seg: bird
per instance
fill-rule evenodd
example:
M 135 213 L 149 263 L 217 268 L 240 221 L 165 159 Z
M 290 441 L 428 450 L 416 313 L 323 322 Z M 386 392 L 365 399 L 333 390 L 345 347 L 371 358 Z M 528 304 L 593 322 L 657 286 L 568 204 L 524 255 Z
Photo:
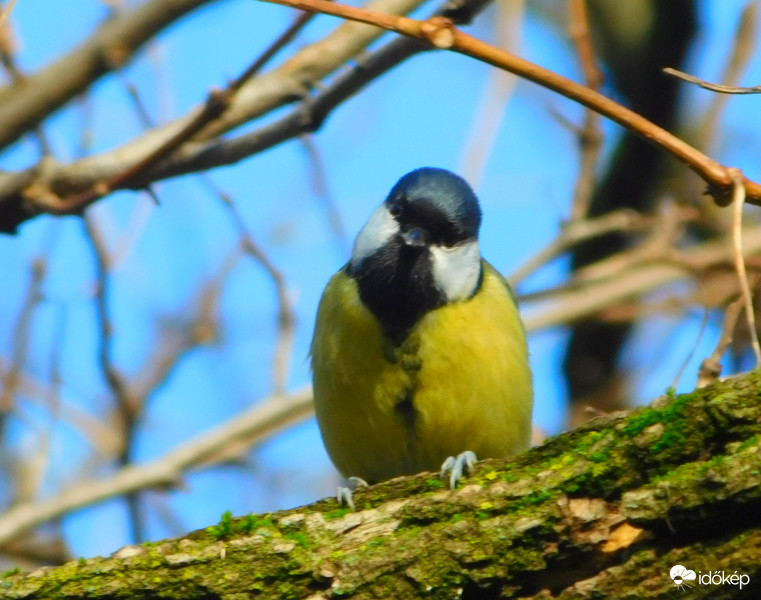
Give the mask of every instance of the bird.
M 341 475 L 371 483 L 456 465 L 452 486 L 475 458 L 509 457 L 530 446 L 533 388 L 525 331 L 511 287 L 495 268 L 481 257 L 478 235 L 483 215 L 477 197 L 468 183 L 457 174 L 441 168 L 425 167 L 408 172 L 397 182 L 357 235 L 350 260 L 329 280 L 319 303 L 310 351 L 316 419 L 328 454 Z

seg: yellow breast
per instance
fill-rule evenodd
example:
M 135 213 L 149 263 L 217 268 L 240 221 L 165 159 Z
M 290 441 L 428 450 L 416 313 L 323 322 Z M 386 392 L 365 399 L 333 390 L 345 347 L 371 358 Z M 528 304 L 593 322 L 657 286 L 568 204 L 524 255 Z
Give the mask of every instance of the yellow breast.
M 446 457 L 471 449 L 481 458 L 510 456 L 529 446 L 533 393 L 525 337 L 519 313 L 505 281 L 485 260 L 481 289 L 469 300 L 447 304 L 424 315 L 401 345 L 395 346 L 385 338 L 374 315 L 361 302 L 355 281 L 341 271 L 330 280 L 321 300 L 311 349 L 316 412 L 325 445 L 334 464 L 346 476 L 359 476 L 371 482 L 427 470 L 437 470 Z

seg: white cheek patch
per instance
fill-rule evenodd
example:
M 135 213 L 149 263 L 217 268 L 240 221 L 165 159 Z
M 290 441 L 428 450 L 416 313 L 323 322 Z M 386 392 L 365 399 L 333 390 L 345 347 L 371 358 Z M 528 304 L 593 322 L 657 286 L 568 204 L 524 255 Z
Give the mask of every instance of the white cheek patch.
M 371 216 L 358 235 L 355 241 L 351 261 L 352 268 L 358 268 L 363 260 L 371 256 L 387 243 L 392 236 L 399 232 L 399 224 L 389 212 L 385 204 L 381 204 Z
M 434 282 L 436 286 L 444 295 L 448 301 L 464 300 L 474 293 L 479 280 L 481 264 L 480 251 L 477 239 L 450 248 L 435 246 L 430 246 Z

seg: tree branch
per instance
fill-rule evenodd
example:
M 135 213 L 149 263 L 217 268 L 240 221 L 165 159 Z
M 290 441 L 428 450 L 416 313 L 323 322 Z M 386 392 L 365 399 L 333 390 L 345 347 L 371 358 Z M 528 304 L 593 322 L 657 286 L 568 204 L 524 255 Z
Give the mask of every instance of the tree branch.
M 231 100 L 224 113 L 192 140 L 183 144 L 170 158 L 153 165 L 148 171 L 128 182 L 131 188 L 140 189 L 158 180 L 234 163 L 255 153 L 307 132 L 316 130 L 332 110 L 367 84 L 409 57 L 430 47 L 410 38 L 396 39 L 336 78 L 325 91 L 310 99 L 288 116 L 251 133 L 227 140 L 216 137 L 285 104 L 304 99 L 316 82 L 334 71 L 380 36 L 378 29 L 354 23 L 344 23 L 324 39 L 299 51 L 283 65 L 250 81 Z M 62 199 L 95 187 L 129 168 L 184 129 L 196 117 L 197 109 L 174 122 L 151 130 L 120 148 L 68 164 L 47 158 L 35 166 L 18 172 L 0 173 L 0 232 L 14 233 L 19 225 L 41 213 L 75 214 L 82 208 L 66 206 Z M 448 3 L 436 14 L 444 14 L 456 22 L 467 22 L 491 0 L 456 0 Z M 370 5 L 387 12 L 411 10 L 421 0 L 377 0 Z
M 651 143 L 665 150 L 684 163 L 704 179 L 709 187 L 708 191 L 719 205 L 729 205 L 733 190 L 733 180 L 727 168 L 702 153 L 682 140 L 643 117 L 595 91 L 542 67 L 518 57 L 460 31 L 446 18 L 436 17 L 422 21 L 399 16 L 393 16 L 331 2 L 327 0 L 263 0 L 281 5 L 328 14 L 338 17 L 376 25 L 430 44 L 436 48 L 454 51 L 507 71 L 552 90 L 605 116 Z M 746 191 L 746 202 L 761 205 L 761 184 L 742 178 Z
M 673 598 L 675 586 L 668 572 L 678 563 L 698 572 L 738 573 L 738 583 L 708 587 L 699 582 L 681 598 L 696 598 L 721 591 L 721 598 L 757 597 L 761 584 L 761 373 L 752 373 L 681 396 L 662 396 L 649 407 L 601 418 L 509 460 L 480 461 L 459 490 L 447 490 L 436 473 L 403 477 L 354 493 L 359 512 L 338 509 L 333 499 L 286 511 L 233 519 L 227 513 L 219 524 L 178 539 L 125 547 L 110 558 L 95 558 L 26 574 L 6 574 L 0 581 L 4 597 L 30 600 L 107 598 L 114 600 L 151 596 L 171 600 L 257 598 L 543 598 Z
M 162 30 L 193 10 L 207 3 L 211 0 L 151 0 L 140 4 L 132 10 L 106 20 L 90 38 L 68 54 L 39 71 L 0 89 L 0 148 L 6 147 L 87 88 L 100 77 L 125 65 L 142 46 Z

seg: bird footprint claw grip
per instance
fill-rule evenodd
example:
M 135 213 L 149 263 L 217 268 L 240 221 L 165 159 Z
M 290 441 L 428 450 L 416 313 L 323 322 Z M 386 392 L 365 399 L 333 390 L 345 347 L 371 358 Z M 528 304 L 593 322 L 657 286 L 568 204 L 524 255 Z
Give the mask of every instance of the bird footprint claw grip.
M 440 475 L 443 479 L 449 471 L 450 473 L 449 483 L 451 489 L 455 489 L 456 485 L 466 471 L 470 472 L 477 461 L 477 457 L 474 452 L 468 450 L 457 455 L 448 457 L 441 466 Z
M 353 500 L 353 493 L 351 487 L 339 486 L 336 491 L 336 499 L 339 505 L 345 505 L 353 512 L 357 511 Z M 363 479 L 358 477 L 349 477 L 348 480 L 349 484 L 355 489 L 362 487 L 369 487 L 368 483 Z

